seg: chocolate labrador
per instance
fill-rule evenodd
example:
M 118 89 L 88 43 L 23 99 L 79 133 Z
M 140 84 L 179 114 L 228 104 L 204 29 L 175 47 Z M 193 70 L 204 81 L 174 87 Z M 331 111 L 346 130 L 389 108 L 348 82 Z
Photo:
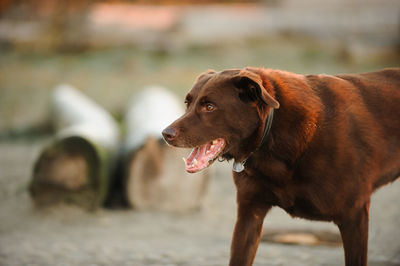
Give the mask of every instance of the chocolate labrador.
M 193 173 L 208 167 L 218 158 L 233 160 L 233 176 L 237 191 L 238 213 L 231 248 L 230 265 L 252 265 L 260 239 L 264 217 L 272 206 L 279 206 L 292 216 L 315 220 L 332 221 L 340 228 L 344 249 L 346 266 L 367 265 L 368 226 L 370 197 L 374 190 L 397 179 L 400 174 L 400 68 L 362 74 L 342 75 L 300 75 L 283 71 L 258 68 L 244 68 L 216 72 L 211 70 L 199 76 L 186 98 L 187 112 L 163 131 L 164 138 L 171 145 L 178 147 L 189 147 L 194 149 L 185 161 L 186 171 Z

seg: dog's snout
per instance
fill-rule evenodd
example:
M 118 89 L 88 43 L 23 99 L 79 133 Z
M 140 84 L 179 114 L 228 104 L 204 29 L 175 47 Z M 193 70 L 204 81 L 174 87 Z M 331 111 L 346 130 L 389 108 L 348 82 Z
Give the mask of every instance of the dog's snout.
M 167 142 L 173 141 L 177 136 L 178 135 L 177 131 L 173 128 L 172 127 L 168 127 L 162 131 L 162 134 L 164 138 Z

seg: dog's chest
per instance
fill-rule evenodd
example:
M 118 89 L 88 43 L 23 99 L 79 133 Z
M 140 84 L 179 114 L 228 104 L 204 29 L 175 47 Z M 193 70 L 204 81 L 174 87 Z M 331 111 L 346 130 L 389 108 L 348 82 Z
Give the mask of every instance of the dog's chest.
M 277 160 L 269 159 L 267 164 L 251 164 L 250 169 L 246 169 L 246 174 L 240 178 L 243 182 L 237 182 L 238 190 L 245 190 L 244 187 L 253 187 L 258 189 L 246 190 L 247 193 L 255 193 L 254 199 L 261 199 L 265 204 L 279 207 L 283 209 L 289 214 L 294 217 L 299 217 L 314 220 L 331 220 L 332 216 L 332 212 L 326 199 L 331 196 L 325 195 L 324 191 L 318 186 L 312 183 L 304 181 L 301 175 L 298 171 L 293 171 L 283 163 Z
M 306 188 L 302 185 L 289 181 L 281 183 L 276 183 L 268 177 L 262 178 L 252 178 L 258 188 L 263 188 L 257 192 L 263 193 L 255 198 L 262 198 L 269 205 L 277 206 L 285 210 L 289 214 L 294 217 L 299 217 L 314 220 L 330 220 L 329 210 L 325 206 L 320 197 L 317 191 L 312 192 L 312 188 L 308 187 Z
M 287 213 L 294 217 L 299 217 L 314 220 L 330 220 L 330 217 L 325 214 L 323 214 L 319 208 L 310 200 L 306 198 L 298 197 L 297 196 L 294 200 L 292 205 L 288 206 L 282 207 Z
M 306 196 L 311 194 L 309 194 L 297 189 L 297 187 L 288 185 L 288 186 L 278 187 L 271 186 L 272 189 L 268 192 L 274 194 L 276 201 L 272 204 L 285 210 L 289 214 L 293 217 L 299 217 L 308 219 L 313 220 L 318 220 L 327 221 L 332 219 L 329 209 L 325 208 L 318 197 Z M 271 198 L 269 195 L 267 198 Z

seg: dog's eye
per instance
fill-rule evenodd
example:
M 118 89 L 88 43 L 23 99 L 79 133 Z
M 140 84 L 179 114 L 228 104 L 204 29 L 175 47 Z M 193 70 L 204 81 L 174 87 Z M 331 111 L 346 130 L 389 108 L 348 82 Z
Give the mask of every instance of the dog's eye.
M 207 103 L 205 106 L 206 111 L 209 112 L 213 111 L 215 108 L 213 104 Z

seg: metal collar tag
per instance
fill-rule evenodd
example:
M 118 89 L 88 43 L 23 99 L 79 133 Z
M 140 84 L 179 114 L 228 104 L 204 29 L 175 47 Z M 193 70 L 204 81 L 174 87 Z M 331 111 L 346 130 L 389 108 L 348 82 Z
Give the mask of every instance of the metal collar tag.
M 244 170 L 244 166 L 245 162 L 246 161 L 240 162 L 239 163 L 235 161 L 236 162 L 234 162 L 232 167 L 233 171 L 238 173 L 243 171 Z

